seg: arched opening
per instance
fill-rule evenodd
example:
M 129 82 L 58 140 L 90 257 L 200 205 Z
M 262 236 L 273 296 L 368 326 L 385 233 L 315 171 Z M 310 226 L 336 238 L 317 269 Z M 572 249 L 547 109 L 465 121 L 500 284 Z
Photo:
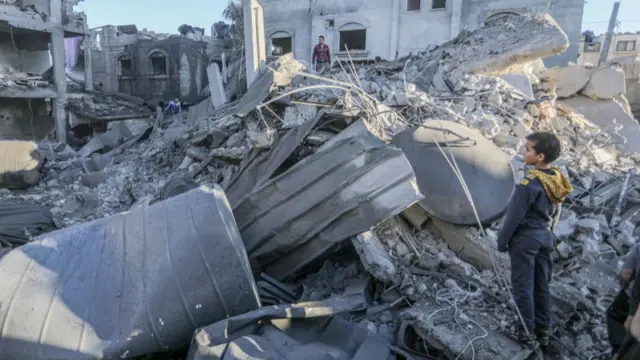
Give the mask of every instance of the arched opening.
M 347 51 L 359 50 L 361 51 L 366 50 L 367 30 L 363 25 L 358 23 L 353 22 L 343 25 L 339 30 L 340 37 L 339 46 L 339 51 Z
M 269 56 L 277 57 L 292 52 L 292 36 L 288 32 L 282 31 L 277 31 L 270 36 L 270 41 L 269 43 L 270 47 L 268 51 Z
M 486 23 L 500 19 L 500 20 L 504 20 L 507 18 L 511 18 L 516 17 L 521 15 L 519 14 L 514 12 L 506 11 L 504 12 L 500 12 L 489 16 L 485 19 L 484 23 Z
M 117 72 L 119 77 L 122 78 L 132 77 L 133 75 L 133 69 L 132 62 L 131 58 L 127 55 L 123 55 L 118 56 L 118 61 Z
M 169 74 L 168 61 L 166 54 L 164 52 L 157 50 L 150 52 L 149 57 L 149 75 L 154 76 L 166 76 Z

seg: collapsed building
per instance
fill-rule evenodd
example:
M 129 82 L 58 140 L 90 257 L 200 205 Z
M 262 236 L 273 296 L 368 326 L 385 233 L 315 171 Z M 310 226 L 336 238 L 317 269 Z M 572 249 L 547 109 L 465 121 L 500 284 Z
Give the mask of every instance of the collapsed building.
M 245 6 L 245 35 L 245 61 L 235 58 L 220 72 L 217 65 L 210 66 L 209 97 L 190 109 L 187 117 L 160 115 L 153 121 L 131 119 L 108 122 L 105 132 L 87 136 L 84 142 L 0 142 L 0 150 L 12 147 L 17 168 L 0 169 L 11 176 L 0 178 L 0 282 L 0 358 L 126 358 L 163 353 L 166 358 L 209 359 L 390 359 L 526 359 L 535 351 L 510 338 L 508 326 L 515 317 L 509 291 L 508 257 L 496 252 L 496 233 L 511 192 L 526 170 L 519 152 L 524 135 L 532 131 L 554 131 L 565 148 L 556 166 L 575 184 L 558 225 L 552 291 L 556 341 L 570 358 L 593 358 L 607 352 L 604 312 L 617 288 L 616 267 L 640 231 L 638 167 L 640 126 L 632 118 L 624 96 L 625 74 L 616 66 L 545 68 L 541 59 L 561 53 L 569 47 L 569 38 L 548 13 L 496 18 L 474 31 L 462 30 L 454 39 L 406 57 L 366 64 L 347 61 L 316 75 L 290 53 L 268 63 L 260 35 L 260 9 Z M 115 99 L 99 101 L 102 112 L 130 109 Z M 246 91 L 237 82 L 238 77 L 247 79 Z M 86 102 L 78 99 L 73 106 L 81 110 Z
M 129 94 L 143 99 L 150 104 L 156 104 L 160 101 L 168 101 L 179 97 L 184 105 L 194 104 L 203 99 L 203 91 L 208 88 L 207 68 L 213 61 L 221 65 L 225 40 L 208 37 L 201 33 L 185 30 L 185 35 L 163 35 L 145 31 L 139 31 L 135 25 L 127 25 L 115 26 L 109 25 L 91 29 L 91 38 L 93 42 L 90 46 L 93 79 L 99 88 Z
M 53 129 L 52 115 L 55 120 L 57 138 L 63 141 L 66 137 L 66 115 L 65 108 L 67 99 L 65 66 L 66 62 L 64 38 L 85 35 L 86 21 L 83 13 L 74 13 L 73 8 L 78 0 L 35 0 L 33 1 L 13 1 L 0 3 L 0 86 L 0 111 L 3 117 L 0 132 L 4 138 L 22 138 L 41 139 Z M 51 67 L 53 71 L 46 71 Z

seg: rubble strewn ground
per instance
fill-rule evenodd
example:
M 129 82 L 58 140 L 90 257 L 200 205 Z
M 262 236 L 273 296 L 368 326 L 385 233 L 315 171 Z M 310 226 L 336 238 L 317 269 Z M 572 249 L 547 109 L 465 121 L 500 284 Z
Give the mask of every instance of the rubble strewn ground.
M 556 330 L 554 339 L 564 346 L 567 358 L 588 358 L 605 353 L 608 347 L 603 314 L 617 288 L 616 267 L 640 232 L 640 181 L 635 172 L 640 151 L 635 149 L 640 129 L 624 102 L 624 78 L 615 67 L 546 69 L 533 65 L 540 58 L 565 50 L 568 38 L 548 15 L 526 14 L 514 24 L 511 17 L 496 19 L 474 32 L 465 31 L 447 44 L 405 58 L 362 65 L 345 62 L 320 74 L 311 74 L 289 54 L 279 59 L 241 95 L 235 82 L 224 80 L 227 99 L 238 98 L 202 116 L 171 115 L 162 122 L 142 120 L 111 123 L 107 132 L 75 144 L 39 143 L 39 149 L 47 160 L 41 182 L 25 190 L 1 190 L 2 202 L 39 205 L 51 211 L 56 227 L 70 231 L 85 223 L 128 211 L 137 214 L 152 205 L 201 185 L 224 190 L 235 220 L 228 233 L 242 237 L 263 304 L 306 302 L 291 307 L 313 309 L 306 313 L 265 307 L 242 314 L 228 313 L 195 333 L 188 359 L 232 359 L 231 355 L 207 358 L 221 346 L 246 350 L 251 339 L 268 347 L 275 357 L 278 341 L 290 343 L 289 355 L 306 348 L 340 349 L 343 359 L 363 359 L 369 342 L 388 344 L 375 358 L 385 360 L 390 353 L 427 359 L 526 359 L 533 352 L 506 335 L 515 316 L 508 289 L 508 258 L 496 252 L 496 235 L 501 220 L 469 225 L 454 225 L 425 212 L 417 202 L 429 198 L 428 189 L 420 189 L 403 152 L 387 143 L 400 132 L 430 120 L 453 122 L 476 130 L 503 152 L 513 168 L 515 184 L 526 172 L 520 153 L 524 135 L 535 130 L 553 131 L 561 138 L 565 151 L 556 166 L 571 179 L 575 190 L 567 201 L 556 234 L 558 238 L 552 290 Z M 322 332 L 321 341 L 311 342 L 282 324 L 304 322 L 310 330 L 318 313 L 334 317 L 330 325 L 356 337 L 350 347 L 334 333 Z M 451 172 L 451 183 L 472 182 L 474 178 L 458 179 L 451 168 L 437 170 Z M 593 112 L 605 102 L 615 111 Z M 19 244 L 1 241 L 3 249 Z M 144 349 L 167 350 L 160 346 L 150 345 Z M 239 328 L 248 331 L 227 337 Z M 471 193 L 477 200 L 488 194 Z M 320 161 L 330 155 L 334 163 Z

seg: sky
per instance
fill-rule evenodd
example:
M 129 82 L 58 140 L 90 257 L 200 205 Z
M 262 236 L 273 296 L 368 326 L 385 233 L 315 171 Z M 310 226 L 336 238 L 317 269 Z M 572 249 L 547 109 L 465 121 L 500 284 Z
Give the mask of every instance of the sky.
M 88 24 L 90 28 L 106 25 L 118 25 L 135 24 L 139 30 L 146 28 L 150 31 L 154 31 L 158 33 L 168 33 L 177 34 L 179 25 L 185 24 L 205 28 L 205 34 L 210 35 L 212 23 L 222 20 L 222 12 L 228 3 L 228 0 L 181 0 L 177 1 L 161 0 L 84 0 L 75 7 L 75 11 L 84 11 L 87 15 Z
M 596 35 L 606 33 L 612 9 L 615 1 L 611 0 L 586 0 L 585 5 L 582 30 L 593 30 Z M 633 32 L 640 31 L 640 0 L 620 0 L 620 8 L 617 17 L 619 24 L 615 32 Z
M 177 33 L 178 26 L 185 24 L 204 28 L 206 34 L 210 35 L 211 27 L 213 23 L 222 19 L 222 12 L 229 0 L 182 0 L 178 1 L 160 0 L 84 0 L 75 8 L 87 13 L 89 26 L 94 27 L 110 24 L 115 25 L 135 24 L 140 30 L 144 28 L 161 33 Z M 592 29 L 597 35 L 606 32 L 614 0 L 586 0 L 582 30 Z M 621 4 L 618 16 L 619 25 L 617 29 L 618 32 L 631 32 L 640 31 L 640 0 L 620 0 Z M 156 4 L 150 6 L 151 1 Z M 163 7 L 163 3 L 168 5 Z

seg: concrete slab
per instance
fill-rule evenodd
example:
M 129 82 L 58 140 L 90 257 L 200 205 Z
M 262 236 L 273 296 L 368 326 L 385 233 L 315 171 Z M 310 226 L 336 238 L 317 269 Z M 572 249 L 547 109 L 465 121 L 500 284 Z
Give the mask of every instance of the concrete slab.
M 409 129 L 395 136 L 391 142 L 403 150 L 415 172 L 420 190 L 426 197 L 419 204 L 431 215 L 453 224 L 472 225 L 477 224 L 475 213 L 459 181 L 436 143 L 440 144 L 447 157 L 454 157 L 475 203 L 475 207 L 482 222 L 493 221 L 503 214 L 515 186 L 514 172 L 509 157 L 499 148 L 477 131 L 455 122 L 431 120 L 414 129 Z
M 616 143 L 616 148 L 621 151 L 633 153 L 640 153 L 640 126 L 636 120 L 629 114 L 625 110 L 621 105 L 612 100 L 597 100 L 589 98 L 585 96 L 577 96 L 572 98 L 562 100 L 561 103 L 570 107 L 588 119 L 593 124 L 603 129 L 608 128 L 609 133 L 612 129 L 615 122 L 623 126 L 618 135 L 614 135 L 612 141 Z
M 551 86 L 556 86 L 556 92 L 559 98 L 567 98 L 575 95 L 587 86 L 594 72 L 594 69 L 589 69 L 583 66 L 570 66 L 566 67 L 559 67 L 548 69 L 543 73 L 543 78 Z
M 524 94 L 527 98 L 533 100 L 534 96 L 531 82 L 528 76 L 524 75 L 512 74 L 505 74 L 499 76 L 512 86 Z
M 612 99 L 619 95 L 626 94 L 625 72 L 620 68 L 614 67 L 607 67 L 598 70 L 594 73 L 586 87 L 581 93 L 594 99 Z
M 219 68 L 217 63 L 212 63 L 207 69 L 207 73 L 209 84 L 210 94 L 210 98 L 213 105 L 216 108 L 226 103 L 226 96 Z

